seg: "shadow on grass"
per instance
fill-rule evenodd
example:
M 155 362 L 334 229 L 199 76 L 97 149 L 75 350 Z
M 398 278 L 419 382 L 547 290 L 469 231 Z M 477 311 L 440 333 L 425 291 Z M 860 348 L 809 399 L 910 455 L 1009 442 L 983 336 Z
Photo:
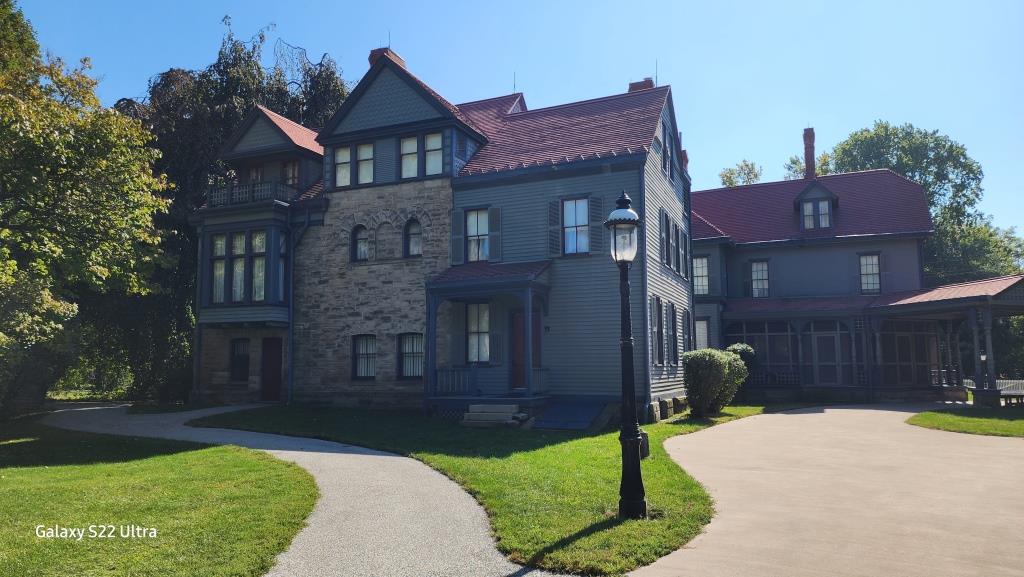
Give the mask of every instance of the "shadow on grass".
M 585 528 L 564 537 L 539 550 L 529 558 L 525 565 L 532 566 L 537 566 L 547 555 L 560 550 L 570 545 L 579 540 L 603 531 L 610 529 L 624 522 L 615 516 L 607 519 L 594 523 Z
M 0 422 L 0 468 L 53 466 L 127 462 L 156 456 L 173 454 L 206 448 L 206 445 L 186 442 L 134 437 L 95 434 L 69 431 L 39 424 L 36 417 L 24 417 Z
M 313 438 L 357 445 L 369 448 L 409 455 L 422 453 L 441 454 L 459 457 L 502 458 L 517 453 L 532 451 L 588 436 L 579 432 L 495 428 L 491 429 L 469 429 L 450 421 L 429 417 L 417 412 L 376 411 L 372 410 L 308 406 L 274 406 L 208 416 L 188 421 L 189 426 L 228 428 Z

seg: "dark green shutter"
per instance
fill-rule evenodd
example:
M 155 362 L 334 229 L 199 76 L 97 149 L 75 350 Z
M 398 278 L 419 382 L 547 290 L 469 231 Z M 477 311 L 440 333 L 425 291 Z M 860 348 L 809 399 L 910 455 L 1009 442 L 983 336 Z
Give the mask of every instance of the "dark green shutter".
M 549 213 L 548 252 L 550 257 L 556 257 L 562 255 L 561 242 L 562 231 L 561 226 L 561 200 L 553 200 L 549 202 Z
M 452 217 L 451 224 L 452 228 L 451 247 L 451 265 L 457 265 L 462 264 L 465 260 L 465 211 L 458 209 L 452 210 Z
M 489 240 L 488 238 L 489 249 L 488 260 L 494 262 L 500 262 L 502 258 L 501 218 L 501 208 L 490 208 L 488 211 L 488 222 Z
M 588 201 L 589 203 L 589 213 L 590 225 L 589 230 L 590 238 L 589 243 L 590 253 L 597 254 L 608 251 L 605 245 L 606 231 L 603 222 L 606 216 L 603 207 L 603 199 L 599 197 L 590 197 Z
M 747 261 L 749 262 L 744 263 L 744 267 L 743 286 L 744 296 L 748 297 L 752 297 L 752 261 Z

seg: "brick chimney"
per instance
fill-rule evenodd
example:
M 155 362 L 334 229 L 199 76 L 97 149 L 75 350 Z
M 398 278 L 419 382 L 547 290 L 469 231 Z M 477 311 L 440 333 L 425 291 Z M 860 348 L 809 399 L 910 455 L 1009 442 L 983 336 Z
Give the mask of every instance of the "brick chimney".
M 814 128 L 805 128 L 803 134 L 804 147 L 805 179 L 813 179 L 816 177 L 815 158 L 815 147 L 814 143 L 815 139 Z
M 389 47 L 384 47 L 371 50 L 369 54 L 368 60 L 371 67 L 375 64 L 380 57 L 385 56 L 404 68 L 406 67 L 405 61 L 398 54 Z
M 648 77 L 641 81 L 635 82 L 630 82 L 628 88 L 628 92 L 633 92 L 647 89 L 654 88 L 654 83 L 652 78 Z

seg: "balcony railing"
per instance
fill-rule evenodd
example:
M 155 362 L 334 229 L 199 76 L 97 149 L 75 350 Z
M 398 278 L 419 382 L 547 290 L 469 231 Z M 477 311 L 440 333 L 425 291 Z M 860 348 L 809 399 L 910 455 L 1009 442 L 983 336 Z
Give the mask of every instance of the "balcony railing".
M 207 195 L 207 205 L 211 207 L 245 204 L 275 200 L 289 202 L 294 199 L 298 191 L 294 187 L 278 181 L 269 181 L 245 184 L 231 184 L 224 186 L 209 188 Z

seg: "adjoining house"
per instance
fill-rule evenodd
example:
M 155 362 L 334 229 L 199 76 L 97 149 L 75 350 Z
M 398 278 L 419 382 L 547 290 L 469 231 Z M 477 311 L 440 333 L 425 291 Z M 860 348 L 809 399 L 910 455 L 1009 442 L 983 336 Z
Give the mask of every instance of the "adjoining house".
M 512 403 L 529 410 L 559 402 L 598 406 L 619 397 L 618 359 L 619 311 L 617 276 L 603 222 L 624 190 L 643 219 L 642 252 L 632 270 L 637 382 L 646 403 L 683 394 L 682 352 L 692 348 L 689 180 L 669 88 L 644 79 L 622 94 L 532 110 L 521 93 L 454 105 L 414 76 L 394 50 L 371 50 L 369 70 L 329 123 L 315 132 L 261 107 L 252 112 L 224 149 L 223 158 L 236 170 L 237 182 L 213 189 L 194 219 L 200 233 L 196 382 L 200 395 L 230 400 L 252 399 L 314 401 L 386 407 L 413 406 L 456 412 L 473 403 Z
M 758 365 L 747 387 L 749 399 L 801 397 L 836 399 L 881 399 L 918 397 L 931 394 L 963 398 L 961 358 L 974 359 L 972 381 L 981 384 L 976 398 L 995 388 L 995 369 L 991 330 L 994 319 L 1024 312 L 1024 277 L 1017 275 L 933 288 L 923 287 L 922 242 L 933 232 L 929 209 L 921 186 L 886 169 L 819 176 L 815 174 L 813 128 L 804 132 L 806 175 L 800 179 L 693 192 L 694 276 L 696 347 L 722 347 L 735 342 L 748 342 L 758 353 Z M 961 351 L 959 332 L 971 334 L 971 351 Z

